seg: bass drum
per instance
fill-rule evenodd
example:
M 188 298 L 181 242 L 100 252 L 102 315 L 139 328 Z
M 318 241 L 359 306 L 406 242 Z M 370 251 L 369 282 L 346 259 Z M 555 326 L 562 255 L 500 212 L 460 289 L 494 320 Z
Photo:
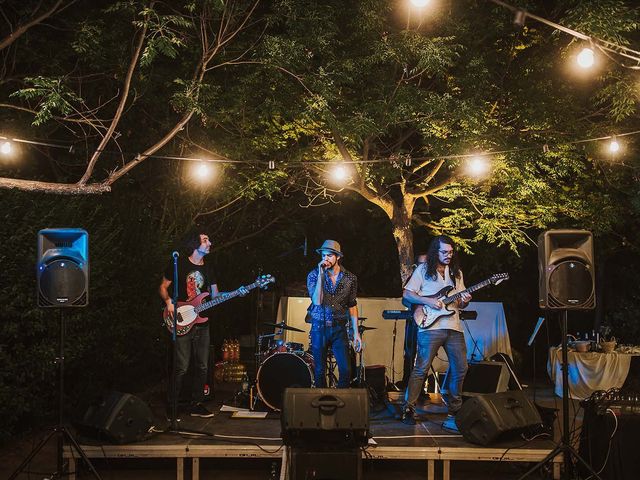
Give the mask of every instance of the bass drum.
M 276 411 L 280 411 L 282 407 L 283 396 L 285 388 L 292 387 L 308 388 L 312 386 L 313 382 L 313 359 L 311 355 L 307 353 L 297 354 L 285 352 L 278 352 L 265 359 L 257 373 L 257 384 L 258 394 L 260 398 L 267 406 Z

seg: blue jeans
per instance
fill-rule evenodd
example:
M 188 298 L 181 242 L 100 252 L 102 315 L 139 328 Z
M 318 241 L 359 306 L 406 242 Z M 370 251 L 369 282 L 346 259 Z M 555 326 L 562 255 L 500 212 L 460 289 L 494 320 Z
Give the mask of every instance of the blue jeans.
M 176 391 L 179 395 L 181 390 L 184 377 L 188 369 L 191 360 L 193 357 L 193 375 L 191 389 L 191 403 L 198 403 L 204 401 L 204 385 L 206 384 L 208 369 L 208 362 L 210 343 L 210 334 L 208 322 L 203 324 L 197 324 L 185 335 L 176 337 L 176 363 L 175 367 L 176 383 Z M 172 405 L 174 394 L 170 385 L 168 392 L 168 399 L 169 405 Z
M 449 329 L 439 329 L 435 330 L 422 329 L 418 330 L 418 349 L 416 361 L 409 379 L 405 399 L 405 407 L 414 408 L 420 392 L 423 387 L 428 370 L 441 345 L 447 354 L 449 362 L 449 368 L 445 380 L 448 390 L 442 394 L 448 407 L 448 414 L 455 414 L 460 408 L 462 404 L 461 392 L 465 374 L 467 370 L 466 345 L 463 333 Z
M 349 342 L 346 327 L 335 325 L 330 327 L 319 323 L 313 325 L 311 331 L 311 350 L 314 361 L 314 383 L 316 388 L 325 388 L 326 384 L 325 367 L 328 347 L 331 347 L 334 356 L 337 364 L 339 373 L 338 388 L 348 388 L 350 384 L 352 374 L 349 353 Z

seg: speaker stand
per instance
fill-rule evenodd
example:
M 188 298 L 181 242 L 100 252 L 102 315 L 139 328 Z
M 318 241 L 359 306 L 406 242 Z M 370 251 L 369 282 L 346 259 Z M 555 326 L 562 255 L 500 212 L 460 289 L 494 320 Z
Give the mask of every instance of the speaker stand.
M 563 309 L 560 313 L 561 314 L 562 352 L 561 366 L 562 372 L 562 413 L 563 417 L 562 428 L 562 435 L 560 443 L 541 461 L 535 465 L 520 477 L 518 480 L 522 480 L 553 460 L 559 454 L 563 454 L 563 464 L 564 468 L 562 473 L 561 478 L 566 479 L 570 479 L 574 478 L 572 457 L 585 467 L 591 475 L 589 478 L 593 478 L 599 480 L 603 480 L 584 459 L 579 454 L 570 444 L 569 404 L 568 363 L 567 324 L 567 310 Z
M 54 436 L 57 440 L 57 449 L 56 453 L 57 463 L 57 470 L 48 478 L 55 479 L 61 478 L 75 472 L 65 471 L 64 459 L 63 454 L 65 440 L 71 445 L 85 462 L 93 474 L 96 479 L 101 480 L 100 476 L 86 454 L 70 432 L 64 425 L 64 342 L 65 324 L 63 308 L 60 308 L 60 315 L 59 354 L 56 360 L 58 368 L 58 423 L 49 433 L 30 453 L 16 470 L 12 474 L 8 480 L 12 480 L 22 473 L 32 460 L 48 442 Z

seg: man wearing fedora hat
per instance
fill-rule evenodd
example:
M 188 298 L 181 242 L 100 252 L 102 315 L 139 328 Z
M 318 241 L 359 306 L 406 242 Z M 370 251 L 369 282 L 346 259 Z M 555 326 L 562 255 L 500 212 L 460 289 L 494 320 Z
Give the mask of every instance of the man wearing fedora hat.
M 351 380 L 351 367 L 349 355 L 349 342 L 347 330 L 351 322 L 354 347 L 357 352 L 362 346 L 357 324 L 358 314 L 356 297 L 357 291 L 357 277 L 341 266 L 342 252 L 340 244 L 334 240 L 327 240 L 316 250 L 321 256 L 321 260 L 316 268 L 309 273 L 307 279 L 307 287 L 312 303 L 310 310 L 311 324 L 311 348 L 314 361 L 315 387 L 321 388 L 326 386 L 325 367 L 328 348 L 331 348 L 337 364 L 339 373 L 338 388 L 347 388 Z

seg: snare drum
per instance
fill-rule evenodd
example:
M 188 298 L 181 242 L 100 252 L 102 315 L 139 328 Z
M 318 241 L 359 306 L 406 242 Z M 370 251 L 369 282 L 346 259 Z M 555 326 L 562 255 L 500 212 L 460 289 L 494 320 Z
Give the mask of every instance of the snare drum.
M 261 365 L 257 373 L 257 384 L 258 394 L 261 400 L 269 407 L 276 411 L 280 411 L 282 407 L 283 395 L 285 388 L 292 387 L 299 387 L 308 388 L 312 386 L 313 382 L 313 376 L 314 364 L 312 356 L 307 353 L 300 354 L 285 352 L 277 352 L 266 358 Z

